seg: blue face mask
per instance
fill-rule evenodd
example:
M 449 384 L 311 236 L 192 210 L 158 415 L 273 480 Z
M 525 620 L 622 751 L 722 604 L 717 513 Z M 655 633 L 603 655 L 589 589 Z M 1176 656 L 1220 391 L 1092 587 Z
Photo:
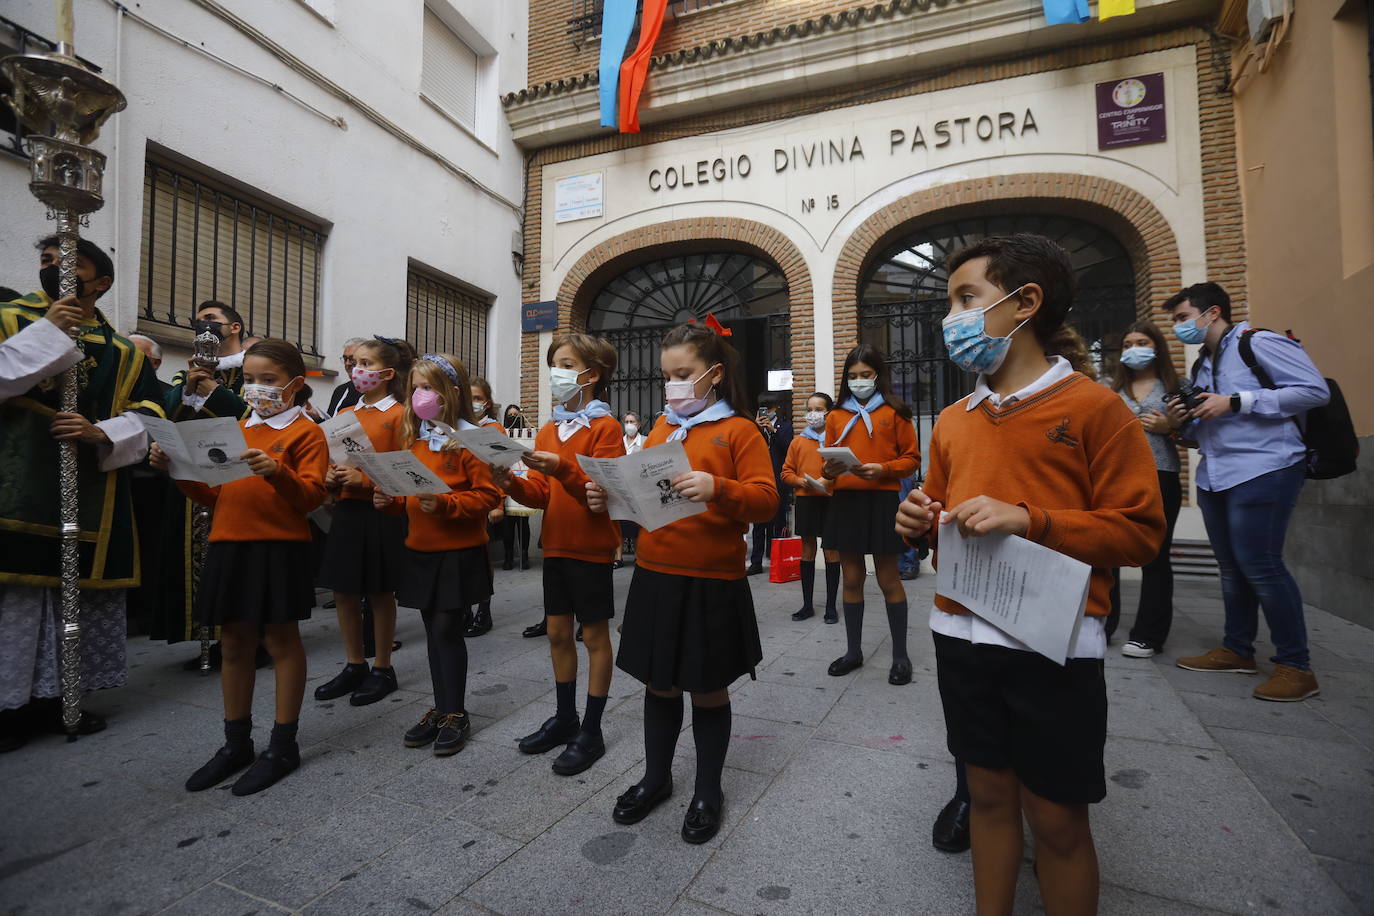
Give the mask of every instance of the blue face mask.
M 1132 369 L 1140 369 L 1151 364 L 1156 358 L 1155 348 L 1143 346 L 1136 346 L 1125 349 L 1122 353 L 1120 359 L 1123 364 Z
M 1205 326 L 1199 327 L 1197 322 L 1200 315 L 1175 324 L 1173 328 L 1176 337 L 1185 344 L 1194 345 L 1204 343 L 1210 322 Z
M 985 313 L 1018 294 L 1023 287 L 1019 287 L 996 302 L 982 309 L 971 309 L 947 317 L 942 321 L 943 337 L 949 357 L 954 364 L 965 371 L 987 374 L 995 372 L 1003 362 L 1011 345 L 1011 336 L 1030 319 L 1022 322 L 1005 337 L 992 337 L 985 333 Z

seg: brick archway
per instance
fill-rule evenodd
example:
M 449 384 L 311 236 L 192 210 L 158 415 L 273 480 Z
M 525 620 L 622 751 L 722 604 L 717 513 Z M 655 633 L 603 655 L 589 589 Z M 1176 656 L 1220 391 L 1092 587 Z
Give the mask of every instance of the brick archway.
M 1162 214 L 1146 197 L 1122 184 L 1094 176 L 1071 174 L 1023 174 L 967 180 L 933 187 L 909 195 L 870 216 L 846 241 L 835 268 L 833 291 L 836 377 L 845 357 L 858 340 L 858 299 L 863 276 L 888 245 L 922 226 L 964 216 L 1026 209 L 1084 218 L 1110 231 L 1126 248 L 1136 276 L 1136 312 L 1141 318 L 1151 316 L 1155 304 L 1181 287 L 1181 267 L 1176 237 Z M 1175 345 L 1174 362 L 1180 366 L 1183 358 L 1181 345 Z
M 794 411 L 798 394 L 803 397 L 815 388 L 814 353 L 813 291 L 811 278 L 800 250 L 778 230 L 757 221 L 731 217 L 706 217 L 671 221 L 627 232 L 602 242 L 581 256 L 563 278 L 557 296 L 560 329 L 585 330 L 591 305 L 604 282 L 635 264 L 685 250 L 699 250 L 703 242 L 715 247 L 743 251 L 771 260 L 783 272 L 788 284 L 791 350 L 794 378 Z M 522 335 L 522 366 L 537 366 L 541 357 L 537 334 Z M 522 373 L 522 399 L 525 404 L 538 403 L 537 373 Z

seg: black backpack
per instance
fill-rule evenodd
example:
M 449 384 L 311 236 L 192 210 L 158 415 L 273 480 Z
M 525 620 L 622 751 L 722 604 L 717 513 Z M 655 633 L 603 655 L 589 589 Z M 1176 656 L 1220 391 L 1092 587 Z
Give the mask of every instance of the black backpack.
M 1307 410 L 1304 424 L 1295 419 L 1308 452 L 1306 477 L 1310 479 L 1332 479 L 1355 472 L 1359 453 L 1359 445 L 1348 408 L 1338 383 L 1334 379 L 1326 378 L 1331 398 L 1327 404 Z M 1259 362 L 1254 353 L 1251 336 L 1261 329 L 1249 328 L 1241 333 L 1238 343 L 1238 351 L 1243 361 L 1263 387 L 1269 389 L 1277 388 L 1268 372 Z M 1290 331 L 1286 336 L 1299 343 Z

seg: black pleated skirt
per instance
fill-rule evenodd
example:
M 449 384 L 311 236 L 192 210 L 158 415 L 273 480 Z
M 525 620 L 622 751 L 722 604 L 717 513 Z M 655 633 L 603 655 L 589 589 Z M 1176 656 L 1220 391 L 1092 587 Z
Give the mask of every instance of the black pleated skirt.
M 493 593 L 493 579 L 486 544 L 478 546 L 448 551 L 419 551 L 408 548 L 404 550 L 405 571 L 397 597 L 399 605 L 424 610 L 449 611 L 465 609 L 489 599 Z
M 218 541 L 209 544 L 198 588 L 194 618 L 196 623 L 214 626 L 236 622 L 267 624 L 286 623 L 309 619 L 315 603 L 315 590 L 310 573 L 310 541 Z
M 872 555 L 899 554 L 909 548 L 895 531 L 895 521 L 900 495 L 897 490 L 837 490 L 832 497 L 823 532 L 823 549 L 848 553 Z
M 748 578 L 728 580 L 690 577 L 661 573 L 640 566 L 635 569 L 629 591 L 617 660 L 619 668 L 652 688 L 662 690 L 677 688 L 691 692 L 708 692 L 726 688 L 745 673 L 752 676 L 763 655 Z
M 347 594 L 378 594 L 395 592 L 399 586 L 404 566 L 404 541 L 405 519 L 403 515 L 389 515 L 378 510 L 368 501 L 357 499 L 344 499 L 336 503 L 317 582 L 320 587 Z
M 809 537 L 818 537 L 823 536 L 830 503 L 834 496 L 799 496 L 795 499 L 794 528 L 793 532 L 796 536 Z

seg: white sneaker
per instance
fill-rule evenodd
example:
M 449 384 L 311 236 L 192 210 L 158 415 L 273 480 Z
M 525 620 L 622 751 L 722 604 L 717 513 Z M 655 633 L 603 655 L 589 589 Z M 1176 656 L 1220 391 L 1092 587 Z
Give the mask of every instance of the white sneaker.
M 1141 642 L 1132 640 L 1125 643 L 1122 648 L 1122 655 L 1126 657 L 1137 658 L 1150 658 L 1156 655 L 1156 650 Z

